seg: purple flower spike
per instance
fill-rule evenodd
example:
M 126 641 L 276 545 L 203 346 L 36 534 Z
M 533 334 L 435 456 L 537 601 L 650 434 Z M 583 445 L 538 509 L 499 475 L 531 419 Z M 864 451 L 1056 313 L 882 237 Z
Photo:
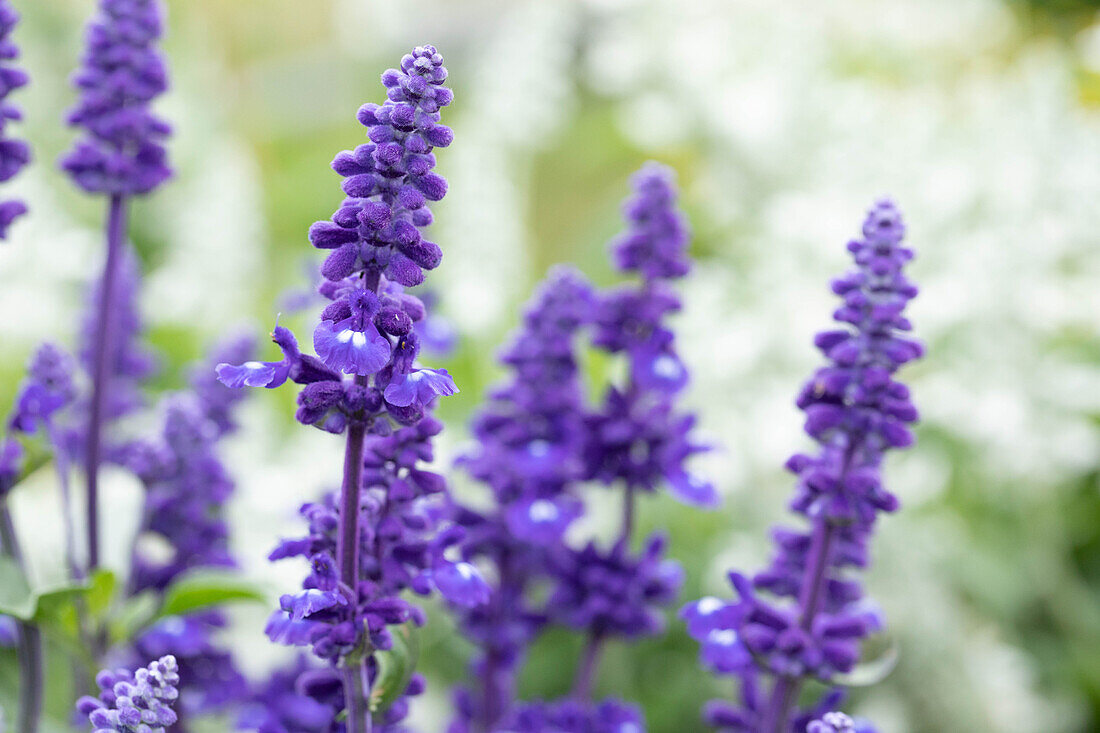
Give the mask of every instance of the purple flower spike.
M 162 33 L 162 10 L 158 0 L 100 0 L 99 12 L 86 29 L 86 48 L 81 68 L 72 81 L 80 93 L 79 101 L 68 117 L 69 124 L 83 129 L 84 135 L 60 163 L 79 187 L 90 193 L 129 195 L 149 193 L 171 175 L 163 142 L 170 131 L 169 125 L 151 112 L 150 105 L 168 86 L 165 63 L 155 45 Z
M 638 271 L 647 280 L 680 278 L 690 271 L 690 262 L 687 256 L 688 231 L 682 216 L 676 209 L 677 194 L 671 169 L 650 161 L 631 180 L 636 195 L 624 204 L 624 214 L 631 228 L 613 243 L 614 261 L 621 271 Z
M 11 65 L 21 52 L 10 38 L 20 17 L 7 0 L 0 0 L 0 182 L 8 181 L 27 165 L 32 157 L 27 142 L 7 137 L 8 122 L 22 120 L 22 113 L 20 109 L 7 100 L 8 94 L 28 83 L 28 76 L 24 71 Z M 6 239 L 8 229 L 14 220 L 26 213 L 27 207 L 21 200 L 0 201 L 0 239 Z
M 899 503 L 883 486 L 880 468 L 886 451 L 913 443 L 908 426 L 918 418 L 907 388 L 892 377 L 900 366 L 922 355 L 922 346 L 907 335 L 912 326 L 902 312 L 918 291 L 902 272 L 914 253 L 900 243 L 906 229 L 894 204 L 881 200 L 872 207 L 863 225 L 863 238 L 848 244 L 857 267 L 831 284 L 843 301 L 833 316 L 844 328 L 820 332 L 814 342 L 828 360 L 804 386 L 796 402 L 806 415 L 804 430 L 819 445 L 815 454 L 795 454 L 786 465 L 797 478 L 792 510 L 808 519 L 808 530 L 779 528 L 772 533 L 777 548 L 770 566 L 750 579 L 735 571 L 729 576 L 739 598 L 728 602 L 708 597 L 682 610 L 690 634 L 700 642 L 702 663 L 719 673 L 739 676 L 744 693 L 739 706 L 716 701 L 707 706 L 706 719 L 722 730 L 808 730 L 812 733 L 865 730 L 837 712 L 810 723 L 839 701 L 828 693 L 809 709 L 792 710 L 804 679 L 815 678 L 823 683 L 852 670 L 859 659 L 861 641 L 882 628 L 880 615 L 870 609 L 854 572 L 870 565 L 868 547 L 878 513 L 894 511 Z M 761 694 L 766 679 L 771 681 L 769 694 Z
M 87 717 L 97 733 L 165 733 L 166 729 L 177 722 L 177 715 L 172 709 L 179 695 L 180 675 L 175 657 L 168 655 L 134 672 L 124 669 L 101 671 L 95 678 L 101 689 L 98 699 L 86 695 L 77 702 L 77 711 L 83 716 Z

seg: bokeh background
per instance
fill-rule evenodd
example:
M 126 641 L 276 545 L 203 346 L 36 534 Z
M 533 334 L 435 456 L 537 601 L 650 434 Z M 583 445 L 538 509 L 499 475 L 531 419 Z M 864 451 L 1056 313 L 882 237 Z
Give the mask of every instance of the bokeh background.
M 438 208 L 434 234 L 446 258 L 429 280 L 462 340 L 445 363 L 464 391 L 443 405 L 442 466 L 463 448 L 468 418 L 500 371 L 492 357 L 516 322 L 519 305 L 553 262 L 574 262 L 601 285 L 616 280 L 605 257 L 629 174 L 649 158 L 678 170 L 699 266 L 685 284 L 679 337 L 695 378 L 689 396 L 716 451 L 700 462 L 725 495 L 723 509 L 707 515 L 659 497 L 644 504 L 642 522 L 671 531 L 671 551 L 688 569 L 684 598 L 728 593 L 723 572 L 765 562 L 768 526 L 781 519 L 790 484 L 780 465 L 805 443 L 792 396 L 818 359 L 810 340 L 832 312 L 827 280 L 848 266 L 844 245 L 874 197 L 892 194 L 907 214 L 921 294 L 912 311 L 929 356 L 906 372 L 924 416 L 916 449 L 890 459 L 887 476 L 905 507 L 881 523 L 869 585 L 886 612 L 901 657 L 889 679 L 854 695 L 853 707 L 888 731 L 1100 731 L 1100 7 L 1076 0 L 461 0 L 169 0 L 172 90 L 159 107 L 177 129 L 169 150 L 179 175 L 135 210 L 134 234 L 147 274 L 143 308 L 163 368 L 151 392 L 179 387 L 185 366 L 218 336 L 240 326 L 263 337 L 288 290 L 307 287 L 317 256 L 304 237 L 310 222 L 328 217 L 341 197 L 330 158 L 364 139 L 354 114 L 361 102 L 381 99 L 379 73 L 413 45 L 431 41 L 445 54 L 457 100 L 446 116 L 457 142 L 438 157 L 451 192 Z M 75 98 L 67 84 L 92 0 L 14 0 L 25 19 L 16 33 L 34 84 L 18 94 L 38 160 L 10 189 L 26 196 L 33 210 L 0 248 L 0 408 L 9 404 L 27 354 L 44 337 L 72 345 L 87 281 L 100 269 L 102 205 L 76 194 L 54 163 L 73 136 L 59 120 Z M 263 559 L 277 535 L 296 532 L 295 508 L 338 482 L 340 441 L 293 424 L 289 389 L 255 395 L 225 455 L 239 484 L 232 508 L 242 564 L 274 594 L 296 583 L 302 569 L 270 567 Z M 696 667 L 696 647 L 673 618 L 666 638 L 609 650 L 598 686 L 644 704 L 653 732 L 702 730 L 696 714 L 703 699 L 730 691 Z M 447 713 L 446 685 L 462 677 L 467 650 L 443 612 L 423 632 L 421 665 L 432 685 L 414 714 L 423 731 L 440 731 Z M 17 492 L 16 514 L 34 533 L 34 572 L 48 576 L 59 565 L 55 486 L 45 477 Z M 555 633 L 538 646 L 522 680 L 526 695 L 557 695 L 567 690 L 578 643 Z M 123 476 L 111 476 L 108 527 L 114 564 L 121 570 L 139 490 Z M 266 608 L 235 614 L 243 666 L 257 676 L 281 657 L 260 632 Z M 458 472 L 451 472 L 456 492 L 477 492 Z

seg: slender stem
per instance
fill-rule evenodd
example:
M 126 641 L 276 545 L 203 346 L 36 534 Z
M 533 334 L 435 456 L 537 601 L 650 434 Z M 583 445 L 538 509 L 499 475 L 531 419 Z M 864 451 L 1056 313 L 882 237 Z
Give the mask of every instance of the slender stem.
M 85 469 L 87 484 L 88 569 L 93 572 L 99 565 L 98 473 L 101 456 L 101 436 L 104 410 L 110 378 L 108 361 L 112 353 L 116 318 L 112 312 L 115 288 L 126 225 L 126 198 L 116 193 L 110 199 L 106 234 L 107 242 L 107 254 L 100 288 L 93 355 L 93 384 L 87 431 L 87 442 L 85 454 Z
M 360 526 L 360 513 L 359 509 L 362 477 L 365 423 L 354 419 L 348 426 L 345 452 L 343 481 L 341 492 L 337 550 L 340 578 L 343 583 L 356 592 L 359 584 Z M 363 673 L 370 651 L 359 661 L 348 660 L 342 671 L 347 719 L 346 723 L 347 733 L 371 733 L 372 722 L 364 688 Z M 365 383 L 365 378 L 357 376 L 356 383 Z
M 628 484 L 625 489 L 623 500 L 623 517 L 621 533 L 621 540 L 629 545 L 634 530 L 636 510 L 636 493 L 633 486 Z
M 588 634 L 576 673 L 572 693 L 573 698 L 579 701 L 586 701 L 590 699 L 595 676 L 603 646 L 603 636 L 596 634 Z
M 60 437 L 52 424 L 47 424 L 47 432 L 54 454 L 54 464 L 60 488 L 62 517 L 64 535 L 64 551 L 71 580 L 83 580 L 83 572 L 76 557 L 75 540 L 75 529 L 72 516 L 72 495 L 70 483 L 70 467 L 69 458 L 62 446 Z
M 367 696 L 365 689 L 364 676 L 365 661 L 352 666 L 342 668 L 341 673 L 345 695 L 345 702 L 347 717 L 345 723 L 347 733 L 371 733 L 372 723 Z
M 43 697 L 43 657 L 41 636 L 37 627 L 30 623 L 19 621 L 17 625 L 17 646 L 21 683 L 17 730 L 21 733 L 37 733 L 41 714 Z M 26 569 L 24 560 L 9 510 L 5 501 L 0 498 L 0 549 L 13 558 L 25 573 Z
M 365 427 L 362 422 L 354 421 L 348 425 L 344 464 L 344 474 L 341 492 L 338 543 L 337 551 L 341 581 L 353 590 L 358 587 L 359 571 L 359 511 L 363 448 L 365 433 Z

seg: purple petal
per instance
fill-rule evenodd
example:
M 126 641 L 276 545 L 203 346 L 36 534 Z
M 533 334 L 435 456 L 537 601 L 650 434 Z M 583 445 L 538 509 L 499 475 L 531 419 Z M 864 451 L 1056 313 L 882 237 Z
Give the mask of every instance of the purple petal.
M 269 639 L 273 642 L 289 646 L 302 646 L 310 644 L 313 630 L 320 625 L 320 622 L 306 620 L 292 621 L 284 611 L 274 611 L 269 618 L 264 630 Z
M 461 562 L 453 563 L 444 561 L 433 569 L 433 580 L 436 587 L 448 601 L 462 607 L 471 608 L 486 604 L 489 600 L 491 591 L 488 585 L 477 569 L 468 562 Z
M 710 508 L 716 507 L 722 502 L 713 484 L 688 473 L 678 473 L 669 477 L 669 488 L 673 496 L 683 503 L 694 506 Z
M 272 388 L 280 385 L 286 380 L 288 369 L 284 362 L 269 362 L 249 361 L 239 365 L 224 363 L 218 364 L 216 368 L 217 379 L 226 386 L 232 388 L 255 387 L 265 387 Z
M 351 319 L 346 319 L 337 323 L 322 321 L 314 331 L 314 346 L 318 355 L 325 364 L 331 368 L 348 374 L 367 375 L 374 374 L 383 368 L 389 360 L 391 349 L 390 342 L 380 334 L 374 324 L 366 324 L 366 331 L 358 331 L 351 328 Z
M 298 621 L 319 611 L 325 610 L 334 606 L 346 604 L 346 600 L 338 593 L 334 591 L 324 591 L 316 589 L 308 589 L 298 594 L 281 596 L 280 607 L 289 613 L 291 621 Z
M 386 389 L 384 395 L 388 403 L 400 407 L 406 407 L 413 404 L 424 405 L 438 396 L 448 396 L 458 393 L 458 389 L 453 380 L 446 370 L 420 369 L 405 375 L 395 375 L 393 380 Z
M 506 518 L 509 531 L 515 536 L 539 545 L 550 545 L 559 541 L 570 524 L 583 512 L 578 502 L 569 500 L 566 496 L 554 500 L 544 499 L 529 500 L 515 503 L 508 507 Z

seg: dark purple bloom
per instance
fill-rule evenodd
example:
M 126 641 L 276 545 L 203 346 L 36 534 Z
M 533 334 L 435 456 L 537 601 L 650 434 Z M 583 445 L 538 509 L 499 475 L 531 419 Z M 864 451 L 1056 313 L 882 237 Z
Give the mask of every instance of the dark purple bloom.
M 16 397 L 15 408 L 9 420 L 9 427 L 18 432 L 33 433 L 42 428 L 50 429 L 54 414 L 71 405 L 77 394 L 73 379 L 76 366 L 72 358 L 58 347 L 49 343 L 44 343 L 37 350 L 28 365 L 27 376 Z
M 22 120 L 22 111 L 6 99 L 10 93 L 28 83 L 28 75 L 22 70 L 12 65 L 19 55 L 19 49 L 11 39 L 12 33 L 20 18 L 8 0 L 0 0 L 0 182 L 8 181 L 30 162 L 31 154 L 27 142 L 8 137 L 9 122 Z M 7 229 L 15 219 L 27 212 L 26 204 L 19 200 L 0 201 L 0 239 L 7 239 Z
M 177 721 L 177 714 L 171 709 L 179 695 L 177 687 L 181 679 L 175 657 L 168 655 L 134 672 L 124 669 L 101 671 L 95 679 L 101 690 L 98 698 L 86 696 L 77 701 L 77 709 L 82 716 L 86 716 L 94 728 L 94 733 L 162 733 Z
M 99 12 L 87 28 L 82 66 L 72 80 L 80 95 L 77 105 L 68 116 L 69 124 L 82 128 L 85 133 L 60 163 L 78 186 L 88 192 L 115 195 L 147 194 L 171 175 L 163 142 L 171 129 L 150 110 L 151 101 L 164 92 L 168 84 L 165 63 L 155 45 L 162 33 L 162 10 L 158 0 L 100 0 Z
M 522 326 L 501 357 L 513 372 L 509 380 L 495 390 L 472 424 L 478 446 L 461 460 L 463 467 L 490 487 L 496 504 L 488 512 L 458 506 L 455 518 L 469 533 L 462 549 L 465 557 L 492 565 L 495 576 L 487 606 L 459 611 L 464 634 L 482 648 L 471 669 L 481 689 L 460 689 L 455 697 L 458 716 L 451 730 L 489 729 L 502 720 L 513 704 L 515 674 L 527 645 L 547 619 L 526 597 L 529 588 L 548 577 L 546 554 L 581 511 L 580 502 L 566 493 L 584 470 L 580 455 L 584 441 L 583 402 L 576 351 L 576 338 L 590 311 L 593 300 L 592 287 L 575 271 L 560 267 L 551 272 L 525 312 Z
M 896 510 L 898 500 L 882 486 L 881 465 L 885 451 L 912 444 L 908 425 L 918 419 L 907 388 L 892 377 L 897 368 L 921 355 L 923 347 L 905 334 L 912 328 L 902 311 L 918 291 L 901 270 L 913 255 L 901 242 L 905 229 L 896 207 L 886 200 L 872 207 L 863 226 L 863 238 L 848 243 L 858 268 L 833 282 L 833 291 L 844 300 L 833 316 L 845 328 L 821 332 L 814 342 L 829 361 L 806 384 L 796 402 L 806 415 L 805 430 L 819 445 L 814 455 L 795 454 L 786 465 L 798 478 L 791 510 L 808 518 L 809 530 L 776 529 L 772 534 L 777 548 L 770 566 L 751 579 L 734 571 L 729 577 L 740 598 L 727 602 L 708 597 L 684 608 L 689 633 L 701 642 L 704 664 L 721 673 L 738 675 L 742 684 L 741 706 L 712 702 L 705 716 L 711 724 L 728 731 L 783 730 L 802 731 L 817 709 L 791 713 L 802 679 L 815 678 L 827 683 L 837 674 L 850 671 L 859 659 L 861 640 L 882 628 L 881 616 L 868 606 L 854 571 L 869 565 L 868 544 L 878 512 Z M 769 694 L 762 693 L 763 678 L 773 679 Z M 834 703 L 828 694 L 818 705 Z
M 630 639 L 645 635 L 659 634 L 664 629 L 664 619 L 659 610 L 676 599 L 683 580 L 683 572 L 679 564 L 663 557 L 666 542 L 662 536 L 649 537 L 640 555 L 633 555 L 624 542 L 618 542 L 608 551 L 603 551 L 591 542 L 579 551 L 568 549 L 550 556 L 556 582 L 555 590 L 548 603 L 548 612 L 551 617 L 572 628 L 585 631 L 598 638 L 614 635 Z
M 145 504 L 131 562 L 130 593 L 150 590 L 162 593 L 179 575 L 198 567 L 234 568 L 237 564 L 230 551 L 226 505 L 235 488 L 217 453 L 217 442 L 236 428 L 232 412 L 244 395 L 213 380 L 211 363 L 227 358 L 247 358 L 255 346 L 250 338 L 236 337 L 214 347 L 210 359 L 191 369 L 192 390 L 168 396 L 163 402 L 163 425 L 157 437 L 127 444 L 120 459 L 144 482 Z M 181 687 L 181 711 L 190 714 L 220 709 L 247 696 L 247 684 L 230 653 L 215 639 L 227 620 L 219 610 L 163 619 L 135 639 L 129 653 L 131 660 L 174 654 L 185 681 Z
M 631 227 L 613 243 L 613 254 L 616 266 L 623 271 L 636 271 L 646 280 L 681 278 L 691 269 L 687 253 L 689 234 L 682 216 L 676 208 L 677 193 L 672 170 L 650 161 L 631 180 L 636 195 L 624 204 L 624 215 Z
M 519 706 L 500 730 L 519 733 L 645 733 L 645 722 L 639 709 L 635 706 L 611 699 L 596 703 L 567 699 L 562 701 L 545 703 L 535 702 Z M 452 729 L 452 733 L 460 733 Z

